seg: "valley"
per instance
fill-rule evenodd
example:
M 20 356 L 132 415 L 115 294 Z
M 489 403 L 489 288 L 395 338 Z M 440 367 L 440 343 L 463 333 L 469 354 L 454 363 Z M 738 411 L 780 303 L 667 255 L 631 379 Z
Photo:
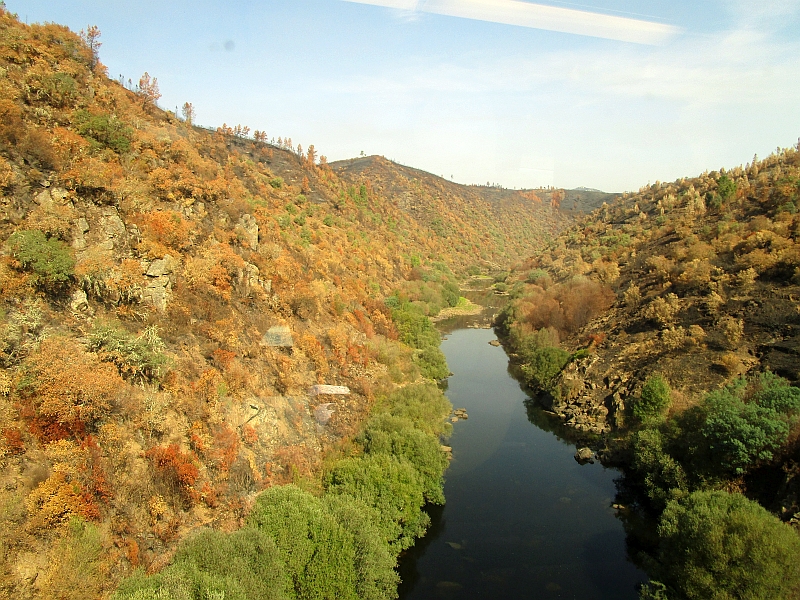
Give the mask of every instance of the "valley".
M 206 129 L 193 124 L 191 104 L 179 114 L 159 108 L 158 83 L 146 73 L 136 86 L 109 78 L 91 34 L 51 23 L 29 25 L 0 5 L 0 542 L 0 598 L 127 599 L 469 597 L 466 592 L 549 597 L 675 599 L 713 597 L 798 597 L 800 494 L 796 478 L 800 461 L 800 328 L 800 149 L 782 148 L 763 160 L 616 195 L 584 188 L 515 190 L 460 184 L 373 155 L 330 162 L 317 150 L 238 125 Z M 537 513 L 516 531 L 515 518 L 495 524 L 480 503 L 501 489 L 517 513 Z M 497 475 L 464 492 L 464 475 L 487 466 Z M 469 392 L 469 420 L 452 421 L 452 406 Z M 530 563 L 513 567 L 488 555 L 524 553 Z M 442 553 L 433 576 L 421 557 L 435 547 Z M 598 463 L 580 466 L 572 455 L 584 448 Z M 590 553 L 578 562 L 564 557 L 580 546 Z M 462 528 L 449 539 L 442 514 Z M 460 427 L 482 433 L 462 445 Z M 442 508 L 452 482 L 454 503 Z

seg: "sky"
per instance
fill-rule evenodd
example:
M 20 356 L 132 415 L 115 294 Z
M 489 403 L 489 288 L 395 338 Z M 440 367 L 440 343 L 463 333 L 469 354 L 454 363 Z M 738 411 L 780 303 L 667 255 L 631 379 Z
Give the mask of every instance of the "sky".
M 58 22 L 77 31 L 96 24 L 102 32 L 100 58 L 111 77 L 137 80 L 146 71 L 159 81 L 162 108 L 174 110 L 188 101 L 194 105 L 199 125 L 241 124 L 315 148 L 330 161 L 374 154 L 466 184 L 498 184 L 511 188 L 586 186 L 616 193 L 724 167 L 731 168 L 797 143 L 800 136 L 800 0 L 579 0 L 575 2 L 504 0 L 211 0 L 6 0 L 6 7 L 27 22 Z

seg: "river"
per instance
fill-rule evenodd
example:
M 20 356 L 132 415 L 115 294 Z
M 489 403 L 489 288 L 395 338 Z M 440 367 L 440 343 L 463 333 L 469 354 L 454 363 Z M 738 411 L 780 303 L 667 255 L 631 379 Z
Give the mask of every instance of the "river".
M 466 408 L 469 418 L 455 423 L 452 437 L 453 459 L 445 477 L 446 506 L 431 508 L 432 525 L 427 535 L 400 560 L 400 600 L 494 598 L 506 600 L 518 599 L 636 600 L 636 585 L 648 577 L 627 559 L 624 527 L 611 507 L 616 491 L 615 480 L 621 473 L 598 464 L 579 465 L 574 458 L 575 446 L 568 442 L 561 426 L 533 403 L 508 372 L 508 358 L 502 348 L 488 344 L 495 336 L 492 330 L 459 328 L 450 331 L 441 346 L 452 372 L 446 393 L 455 407 Z

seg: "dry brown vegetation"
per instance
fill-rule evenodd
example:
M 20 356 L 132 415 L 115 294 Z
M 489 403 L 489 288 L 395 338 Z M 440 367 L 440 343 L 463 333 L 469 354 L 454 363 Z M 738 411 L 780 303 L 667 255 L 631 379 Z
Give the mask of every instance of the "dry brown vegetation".
M 397 385 L 421 379 L 415 351 L 397 341 L 398 332 L 384 298 L 400 288 L 402 298 L 435 313 L 450 271 L 479 263 L 505 263 L 529 254 L 565 221 L 560 213 L 521 194 L 462 188 L 427 175 L 412 182 L 405 170 L 379 158 L 367 162 L 380 172 L 332 167 L 311 146 L 304 153 L 285 140 L 270 144 L 265 133 L 224 125 L 213 132 L 193 126 L 194 108 L 184 108 L 185 121 L 157 108 L 158 82 L 146 73 L 135 90 L 108 79 L 97 55 L 97 32 L 83 39 L 58 24 L 26 25 L 0 7 L 0 507 L 0 597 L 95 597 L 107 593 L 136 566 L 152 572 L 164 566 L 179 540 L 199 526 L 237 529 L 259 490 L 303 478 L 357 431 L 375 401 Z M 310 386 L 321 383 L 349 386 L 351 395 L 325 398 L 308 394 Z M 402 181 L 414 206 L 398 202 L 383 177 Z M 334 413 L 323 427 L 314 416 L 316 407 L 332 401 Z M 84 586 L 70 585 L 76 566 L 86 571 Z

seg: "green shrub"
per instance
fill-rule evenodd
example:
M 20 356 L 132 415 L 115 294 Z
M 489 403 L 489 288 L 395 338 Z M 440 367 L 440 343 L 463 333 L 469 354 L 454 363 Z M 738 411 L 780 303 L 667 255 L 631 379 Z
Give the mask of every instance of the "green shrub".
M 167 357 L 163 354 L 164 344 L 158 335 L 156 326 L 147 327 L 141 335 L 136 336 L 121 328 L 108 324 L 100 324 L 95 326 L 89 337 L 88 348 L 92 351 L 97 352 L 102 360 L 114 363 L 118 368 L 122 376 L 137 380 L 147 380 L 151 381 L 160 377 L 168 362 Z
M 356 590 L 359 600 L 382 600 L 396 598 L 399 577 L 395 569 L 396 557 L 384 539 L 378 526 L 381 517 L 376 510 L 347 494 L 328 494 L 323 497 L 323 503 L 340 525 L 352 535 L 355 549 L 354 565 L 356 577 Z
M 670 502 L 662 515 L 659 526 L 660 554 L 664 575 L 662 579 L 683 598 L 698 599 L 732 600 L 745 598 L 753 600 L 772 600 L 780 598 L 795 598 L 800 591 L 800 537 L 761 506 L 739 494 L 730 494 L 720 491 L 693 493 L 683 500 Z
M 535 283 L 541 279 L 549 277 L 548 273 L 542 269 L 534 269 L 529 271 L 526 277 L 526 281 L 531 284 Z
M 387 412 L 393 416 L 408 419 L 414 427 L 424 432 L 435 435 L 449 434 L 450 430 L 449 424 L 444 422 L 445 417 L 451 412 L 453 406 L 436 385 L 428 383 L 405 386 L 390 394 L 384 401 L 388 408 Z
M 639 600 L 669 600 L 669 596 L 667 594 L 667 588 L 663 583 L 656 581 L 650 581 L 645 584 L 643 584 L 639 592 Z
M 254 598 L 277 600 L 294 597 L 288 590 L 283 564 L 273 539 L 254 529 L 247 527 L 230 534 L 209 530 L 202 531 L 182 543 L 177 552 L 172 564 L 159 574 L 147 577 L 139 573 L 125 580 L 114 595 L 114 600 L 158 600 L 167 599 L 206 600 L 210 598 L 223 597 L 227 600 L 247 600 Z
M 80 110 L 75 113 L 73 120 L 77 127 L 78 133 L 86 138 L 98 148 L 106 147 L 119 154 L 130 151 L 133 130 L 120 121 L 116 116 L 104 114 L 93 115 L 86 110 Z
M 321 500 L 292 485 L 269 488 L 259 496 L 247 520 L 247 524 L 273 539 L 284 565 L 290 589 L 295 591 L 293 597 L 303 600 L 339 598 L 348 598 L 356 600 L 354 563 L 355 553 L 352 535 L 340 525 Z
M 422 476 L 425 500 L 429 503 L 444 504 L 444 497 L 442 476 L 448 464 L 447 458 L 441 450 L 438 437 L 415 428 L 413 422 L 409 419 L 385 413 L 370 420 L 359 439 L 367 454 L 383 454 L 406 458 Z
M 458 306 L 460 295 L 460 289 L 458 285 L 450 280 L 443 283 L 442 295 L 448 306 L 453 307 Z
M 665 451 L 663 435 L 658 429 L 646 428 L 634 434 L 632 440 L 634 454 L 633 469 L 642 478 L 646 493 L 656 508 L 662 510 L 669 501 L 684 497 L 688 492 L 688 484 L 686 475 L 681 464 Z
M 727 175 L 721 175 L 717 182 L 717 192 L 723 202 L 728 200 L 735 195 L 737 188 L 736 182 L 728 177 Z
M 428 318 L 420 308 L 410 303 L 406 302 L 392 312 L 392 317 L 398 331 L 400 341 L 413 348 L 420 349 L 432 346 L 439 347 L 441 336 Z
M 705 413 L 705 420 L 700 432 L 707 443 L 712 460 L 726 470 L 741 475 L 756 462 L 772 460 L 775 451 L 785 444 L 789 434 L 790 425 L 800 408 L 800 391 L 781 378 L 770 373 L 761 375 L 758 379 L 750 384 L 743 378 L 721 390 L 709 394 L 703 401 L 702 409 Z
M 17 259 L 23 268 L 34 273 L 38 285 L 52 291 L 56 291 L 62 288 L 69 282 L 73 275 L 75 262 L 66 244 L 55 239 L 49 239 L 40 230 L 23 230 L 12 233 L 7 242 L 7 246 L 12 256 Z
M 664 413 L 670 406 L 670 395 L 671 391 L 669 385 L 662 375 L 653 375 L 647 379 L 644 385 L 640 396 L 633 405 L 632 410 L 635 417 L 644 422 L 657 418 L 662 417 Z
M 525 363 L 521 368 L 527 384 L 537 389 L 548 392 L 552 391 L 552 384 L 554 379 L 563 369 L 569 361 L 570 353 L 560 348 L 552 346 L 542 346 L 530 350 L 524 355 Z
M 284 182 L 283 178 L 278 176 L 271 179 L 269 181 L 270 186 L 276 189 L 279 189 L 283 187 Z
M 346 459 L 336 464 L 326 477 L 326 488 L 329 493 L 347 494 L 356 498 L 377 510 L 380 515 L 379 527 L 385 541 L 398 553 L 412 546 L 416 538 L 423 535 L 430 521 L 429 516 L 422 509 L 424 502 L 424 485 L 421 477 L 413 466 L 407 459 L 381 454 L 377 454 L 356 458 Z
M 418 365 L 421 374 L 425 377 L 438 380 L 448 377 L 450 372 L 444 355 L 439 348 L 430 346 L 422 350 L 414 356 L 414 362 Z

